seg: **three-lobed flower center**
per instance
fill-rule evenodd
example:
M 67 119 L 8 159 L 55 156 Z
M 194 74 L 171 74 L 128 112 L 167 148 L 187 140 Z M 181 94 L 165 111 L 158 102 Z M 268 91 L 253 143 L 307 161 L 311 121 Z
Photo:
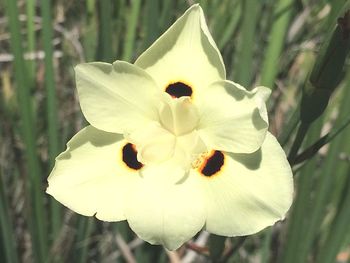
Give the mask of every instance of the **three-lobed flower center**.
M 123 148 L 123 162 L 130 168 L 137 170 L 141 169 L 144 164 L 151 165 L 170 160 L 175 164 L 180 166 L 186 171 L 192 168 L 197 169 L 205 176 L 211 176 L 215 174 L 220 170 L 224 163 L 224 156 L 222 152 L 218 151 L 208 151 L 207 147 L 200 137 L 197 128 L 200 120 L 199 113 L 196 107 L 189 96 L 184 96 L 179 94 L 192 94 L 192 89 L 188 86 L 180 82 L 177 82 L 168 86 L 168 88 L 161 98 L 158 107 L 158 121 L 151 122 L 149 125 L 129 135 L 127 139 L 130 143 Z M 131 147 L 131 143 L 136 147 Z M 129 150 L 129 156 L 126 150 Z
M 189 133 L 193 131 L 198 126 L 199 120 L 199 114 L 197 109 L 192 103 L 189 97 L 182 97 L 173 99 L 166 98 L 161 104 L 159 108 L 159 121 L 163 128 L 169 131 L 175 136 L 181 136 Z

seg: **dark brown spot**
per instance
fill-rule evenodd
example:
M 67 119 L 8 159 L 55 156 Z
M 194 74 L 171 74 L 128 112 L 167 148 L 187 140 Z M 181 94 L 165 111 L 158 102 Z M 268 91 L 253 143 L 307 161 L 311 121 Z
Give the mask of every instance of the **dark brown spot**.
M 213 151 L 213 153 L 209 156 L 207 158 L 204 162 L 200 169 L 200 171 L 204 176 L 208 176 L 209 177 L 214 175 L 218 172 L 219 172 L 222 167 L 224 164 L 224 154 L 220 151 Z
M 137 158 L 137 152 L 134 145 L 130 143 L 128 143 L 123 147 L 122 152 L 122 158 L 124 163 L 130 168 L 134 170 L 138 170 L 142 168 L 143 166 L 143 164 L 138 161 Z
M 165 90 L 168 94 L 175 98 L 179 98 L 183 96 L 191 96 L 193 92 L 191 87 L 186 84 L 182 82 L 176 82 L 168 85 Z

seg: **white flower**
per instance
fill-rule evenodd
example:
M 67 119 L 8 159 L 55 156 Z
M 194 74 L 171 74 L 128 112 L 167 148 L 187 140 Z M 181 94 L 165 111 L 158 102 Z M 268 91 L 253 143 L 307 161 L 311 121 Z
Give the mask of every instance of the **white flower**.
M 60 202 L 78 213 L 107 221 L 117 221 L 126 220 L 139 237 L 153 244 L 162 244 L 169 249 L 176 249 L 202 229 L 219 235 L 234 236 L 253 234 L 283 218 L 291 205 L 293 188 L 291 169 L 280 146 L 274 137 L 267 132 L 268 124 L 265 102 L 270 93 L 268 88 L 259 87 L 250 92 L 236 83 L 226 80 L 225 69 L 221 56 L 208 30 L 200 5 L 194 5 L 167 30 L 161 37 L 132 64 L 118 60 L 112 64 L 97 62 L 78 65 L 76 69 L 76 80 L 81 107 L 84 115 L 91 125 L 78 132 L 68 144 L 68 149 L 57 157 L 55 167 L 50 175 L 47 192 Z

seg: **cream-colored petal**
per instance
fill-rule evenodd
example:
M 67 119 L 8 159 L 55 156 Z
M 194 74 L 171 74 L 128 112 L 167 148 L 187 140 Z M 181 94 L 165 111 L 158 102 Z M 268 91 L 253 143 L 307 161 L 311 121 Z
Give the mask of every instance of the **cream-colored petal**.
M 193 105 L 188 97 L 184 97 L 172 99 L 168 94 L 164 93 L 159 98 L 159 122 L 152 122 L 137 129 L 130 134 L 126 134 L 126 138 L 132 143 L 135 144 L 138 151 L 138 159 L 143 163 L 149 165 L 154 164 L 158 164 L 169 159 L 171 159 L 184 169 L 187 170 L 189 169 L 193 160 L 198 154 L 202 152 L 205 145 L 200 138 L 198 133 L 195 129 L 198 124 L 198 112 L 195 106 Z
M 182 166 L 187 170 L 192 166 L 199 156 L 208 150 L 207 147 L 203 141 L 200 137 L 197 131 L 194 131 L 190 133 L 182 136 L 177 137 L 177 150 L 182 153 L 183 153 L 184 160 L 182 161 L 186 164 Z
M 200 135 L 209 148 L 237 153 L 251 153 L 257 150 L 261 145 L 265 137 L 268 126 L 268 122 L 265 101 L 269 93 L 268 88 L 260 87 L 250 91 L 245 90 L 242 86 L 230 81 L 220 81 L 212 84 L 205 92 L 200 94 L 196 102 L 200 116 L 200 122 L 198 128 Z
M 192 87 L 195 95 L 216 80 L 225 79 L 225 69 L 221 55 L 210 33 L 206 24 L 203 12 L 200 6 L 196 4 L 190 8 L 158 39 L 136 60 L 135 64 L 144 69 L 153 77 L 163 92 L 169 84 L 177 82 L 182 82 Z
M 85 216 L 91 216 L 95 215 L 99 219 L 107 221 L 116 221 L 125 220 L 124 210 L 125 196 L 125 191 L 128 191 L 133 180 L 139 176 L 137 172 L 130 170 L 122 161 L 122 147 L 126 144 L 121 135 L 101 131 L 91 126 L 88 126 L 79 132 L 71 139 L 67 145 L 67 150 L 59 155 L 56 159 L 55 165 L 48 179 L 49 185 L 46 192 L 51 195 L 58 201 L 74 211 Z
M 220 171 L 216 174 L 210 177 L 206 177 L 197 172 L 191 175 L 201 177 L 206 194 L 207 219 L 205 228 L 210 232 L 215 234 L 227 236 L 241 236 L 255 233 L 267 227 L 284 218 L 286 213 L 290 207 L 292 202 L 293 188 L 292 171 L 284 153 L 277 141 L 269 132 L 261 148 L 261 149 L 254 153 L 250 154 L 225 154 L 225 161 Z
M 151 77 L 144 71 L 136 66 L 123 61 L 117 61 L 112 64 L 98 62 L 79 64 L 75 69 L 77 86 L 80 104 L 84 115 L 89 123 L 98 128 L 105 131 L 112 132 L 121 133 L 133 131 L 136 127 L 141 127 L 149 122 L 158 118 L 156 108 L 159 91 Z
M 258 86 L 251 91 L 252 94 L 257 94 L 254 97 L 260 113 L 261 118 L 268 124 L 268 114 L 266 106 L 266 103 L 271 94 L 271 89 L 268 88 L 263 86 Z
M 143 163 L 149 165 L 153 164 L 157 164 L 166 160 L 170 158 L 174 155 L 176 143 L 176 137 L 171 133 L 167 130 L 162 127 L 158 122 L 151 122 L 143 127 L 142 127 L 127 135 L 126 138 L 132 143 L 136 146 L 138 153 L 138 159 Z
M 199 183 L 199 177 L 188 177 L 188 175 L 183 175 L 180 181 L 173 183 L 174 173 L 171 166 L 164 166 L 162 167 L 156 167 L 152 168 L 147 171 L 148 175 L 144 175 L 128 192 L 128 196 L 125 211 L 128 222 L 132 230 L 142 239 L 152 244 L 161 244 L 170 250 L 176 249 L 191 238 L 202 229 L 205 219 L 205 211 L 202 193 Z
M 159 119 L 162 126 L 171 132 L 175 135 L 180 136 L 191 132 L 197 127 L 199 119 L 198 112 L 195 106 L 191 102 L 190 97 L 184 97 L 172 99 L 170 96 L 163 96 L 164 98 L 161 104 L 159 111 Z

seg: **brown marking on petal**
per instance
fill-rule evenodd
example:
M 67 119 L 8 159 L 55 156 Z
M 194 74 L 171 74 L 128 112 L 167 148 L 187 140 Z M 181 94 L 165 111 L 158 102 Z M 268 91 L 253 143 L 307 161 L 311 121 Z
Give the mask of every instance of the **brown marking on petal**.
M 225 157 L 223 153 L 221 151 L 213 150 L 205 159 L 202 164 L 199 168 L 199 171 L 203 176 L 210 177 L 219 173 L 221 170 L 225 162 Z
M 181 81 L 179 81 L 171 83 L 166 87 L 165 92 L 172 96 L 171 97 L 175 98 L 179 98 L 185 96 L 191 97 L 193 93 L 192 87 L 189 85 Z
M 137 151 L 135 145 L 131 144 L 132 143 L 127 143 L 122 149 L 122 159 L 124 163 L 125 164 L 126 164 L 128 168 L 135 170 L 140 170 L 143 166 L 143 164 L 138 161 L 137 158 Z

